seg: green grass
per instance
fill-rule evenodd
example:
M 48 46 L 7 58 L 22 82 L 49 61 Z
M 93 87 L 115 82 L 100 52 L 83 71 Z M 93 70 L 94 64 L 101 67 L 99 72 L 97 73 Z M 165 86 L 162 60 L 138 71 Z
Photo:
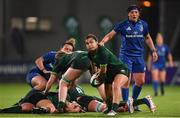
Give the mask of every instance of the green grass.
M 141 94 L 139 98 L 144 97 L 144 96 L 149 94 L 152 95 L 153 99 L 157 107 L 157 111 L 155 113 L 151 113 L 148 108 L 144 105 L 140 106 L 140 109 L 143 111 L 141 112 L 136 112 L 132 114 L 126 113 L 120 113 L 116 116 L 114 117 L 180 117 L 180 87 L 178 86 L 167 86 L 166 88 L 166 92 L 165 96 L 159 96 L 155 97 L 153 96 L 152 87 L 150 86 L 145 85 L 142 90 Z M 22 97 L 23 97 L 30 88 L 27 84 L 2 84 L 1 82 L 0 87 L 0 108 L 8 107 L 15 103 Z M 40 118 L 47 118 L 51 117 L 53 118 L 60 117 L 67 118 L 72 117 L 70 118 L 87 117 L 107 117 L 107 116 L 101 113 L 97 113 L 88 112 L 84 113 L 77 113 L 57 114 L 0 114 L 0 117 L 8 118 L 9 117 L 19 118 L 20 117 L 31 118 L 35 117 Z M 95 88 L 94 88 L 89 85 L 80 85 L 83 87 L 87 94 L 91 95 L 95 95 L 98 96 L 98 94 Z

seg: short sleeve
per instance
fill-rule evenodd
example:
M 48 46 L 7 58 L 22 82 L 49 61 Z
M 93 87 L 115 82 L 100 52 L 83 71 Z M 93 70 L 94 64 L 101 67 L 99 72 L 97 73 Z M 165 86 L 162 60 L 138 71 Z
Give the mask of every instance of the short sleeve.
M 120 22 L 116 24 L 115 25 L 113 30 L 118 33 L 121 32 L 122 27 L 122 23 Z
M 143 24 L 144 28 L 144 36 L 148 36 L 147 35 L 149 32 L 148 25 L 144 20 Z
M 45 54 L 42 56 L 44 60 L 44 62 L 52 62 L 54 60 L 56 52 L 50 51 L 52 52 L 49 52 Z

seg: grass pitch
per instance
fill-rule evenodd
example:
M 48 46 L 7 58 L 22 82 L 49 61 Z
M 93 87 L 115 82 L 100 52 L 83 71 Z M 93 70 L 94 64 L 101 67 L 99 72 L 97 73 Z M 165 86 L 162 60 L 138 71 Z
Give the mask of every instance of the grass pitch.
M 139 112 L 136 112 L 132 114 L 126 113 L 120 113 L 116 116 L 115 117 L 160 117 L 180 117 L 180 86 L 166 86 L 165 90 L 166 90 L 165 96 L 158 95 L 160 96 L 154 97 L 153 94 L 152 87 L 148 85 L 144 85 L 141 94 L 139 98 L 141 98 L 149 94 L 152 95 L 153 100 L 155 103 L 157 107 L 157 111 L 155 113 L 151 113 L 149 110 L 145 105 L 141 105 L 140 108 L 143 111 Z M 27 84 L 22 84 L 16 83 L 12 84 L 4 84 L 0 83 L 0 108 L 3 108 L 8 107 L 17 102 L 20 98 L 24 96 L 30 88 Z M 107 117 L 107 116 L 101 113 L 85 112 L 87 113 L 77 113 L 57 114 L 0 114 L 0 117 L 6 118 L 10 117 L 17 118 L 35 118 L 33 117 L 40 118 L 47 118 L 51 117 L 54 118 L 58 117 L 67 118 L 96 117 Z M 89 85 L 81 85 L 85 92 L 90 95 L 94 95 L 98 96 L 98 94 L 95 88 L 94 88 Z

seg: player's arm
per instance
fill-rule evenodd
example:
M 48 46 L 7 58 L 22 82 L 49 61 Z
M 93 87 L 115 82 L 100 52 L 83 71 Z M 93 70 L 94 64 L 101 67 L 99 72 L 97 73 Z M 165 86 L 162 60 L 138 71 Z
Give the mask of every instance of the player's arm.
M 52 71 L 49 79 L 46 85 L 45 92 L 48 92 L 52 85 L 58 78 L 58 74 L 60 66 L 57 59 L 56 61 L 55 59 L 55 63 L 54 63 Z
M 169 67 L 173 67 L 174 66 L 173 62 L 173 58 L 171 53 L 169 53 L 168 56 L 168 65 Z
M 43 71 L 45 68 L 43 62 L 44 60 L 42 56 L 38 58 L 35 60 L 35 62 L 36 66 L 41 70 Z
M 103 45 L 111 39 L 116 35 L 116 32 L 113 30 L 106 35 L 104 37 L 99 43 L 101 45 Z
M 45 91 L 45 93 L 49 91 L 52 85 L 57 79 L 58 77 L 56 76 L 58 75 L 52 72 L 50 76 L 50 78 L 47 83 L 46 86 L 44 93 Z
M 147 68 L 150 72 L 152 65 L 152 55 L 150 54 L 148 55 L 147 64 Z
M 148 33 L 145 38 L 146 40 L 145 39 L 146 43 L 151 50 L 152 52 L 152 58 L 154 62 L 157 61 L 158 57 L 156 50 L 156 49 L 153 42 L 151 37 L 149 33 Z
M 42 73 L 50 73 L 52 71 L 47 71 L 44 66 L 43 62 L 45 61 L 43 57 L 42 56 L 38 58 L 35 60 L 35 61 L 36 66 L 42 71 L 44 72 Z

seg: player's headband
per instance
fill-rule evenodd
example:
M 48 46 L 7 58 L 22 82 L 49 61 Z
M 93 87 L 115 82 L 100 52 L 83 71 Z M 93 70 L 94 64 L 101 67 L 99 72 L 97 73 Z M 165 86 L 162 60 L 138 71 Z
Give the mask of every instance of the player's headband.
M 141 9 L 136 5 L 132 5 L 128 7 L 127 10 L 128 13 L 133 10 L 138 10 L 140 13 Z

